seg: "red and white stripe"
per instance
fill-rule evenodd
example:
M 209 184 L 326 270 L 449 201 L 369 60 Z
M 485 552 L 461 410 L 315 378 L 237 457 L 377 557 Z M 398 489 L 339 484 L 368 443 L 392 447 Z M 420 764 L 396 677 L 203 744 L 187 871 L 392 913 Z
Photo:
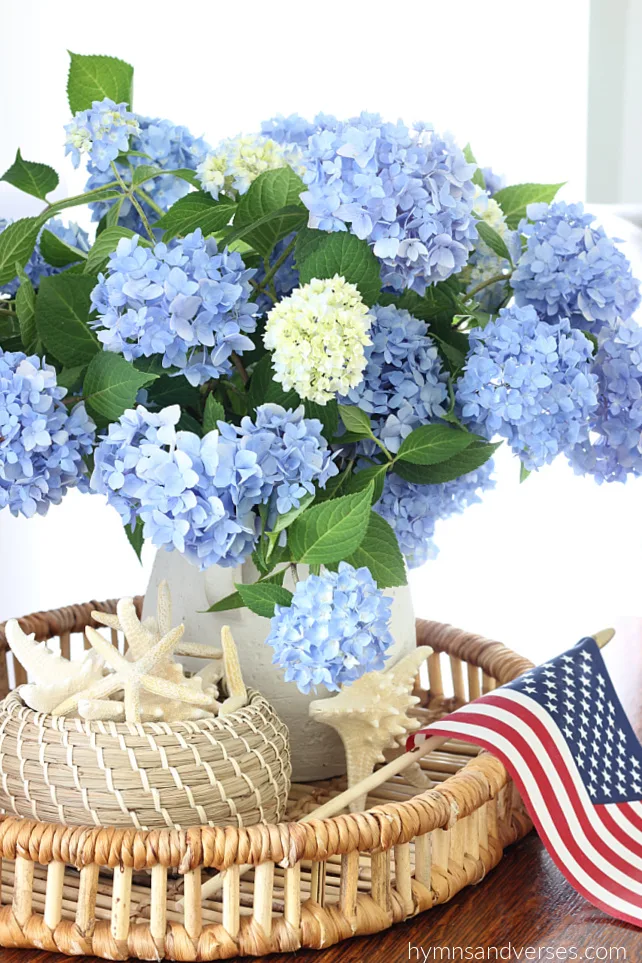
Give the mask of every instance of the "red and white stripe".
M 432 735 L 459 737 L 489 750 L 503 762 L 516 784 L 542 840 L 560 870 L 574 888 L 593 904 L 610 914 L 638 926 L 642 926 L 642 802 L 596 805 L 592 802 L 565 739 L 551 715 L 537 703 L 521 692 L 506 688 L 484 696 L 436 723 L 411 735 L 408 741 L 409 750 Z

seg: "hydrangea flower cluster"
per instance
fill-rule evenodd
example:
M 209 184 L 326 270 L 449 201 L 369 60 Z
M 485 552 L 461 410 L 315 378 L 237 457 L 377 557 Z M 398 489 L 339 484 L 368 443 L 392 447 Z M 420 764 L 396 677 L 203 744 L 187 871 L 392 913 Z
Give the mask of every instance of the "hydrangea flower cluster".
M 275 493 L 275 504 L 295 504 L 315 479 L 322 485 L 336 470 L 318 421 L 303 419 L 303 409 L 289 413 L 274 405 L 258 407 L 256 425 L 246 418 L 239 429 L 221 422 L 218 431 L 211 431 L 201 438 L 193 432 L 176 430 L 182 412 L 178 404 L 154 413 L 139 405 L 135 410 L 127 410 L 116 423 L 112 423 L 96 449 L 91 488 L 103 494 L 118 511 L 124 524 L 132 526 L 140 517 L 144 524 L 144 535 L 157 546 L 180 551 L 202 569 L 214 564 L 233 566 L 242 563 L 252 551 L 258 534 L 255 506 L 269 503 Z
M 475 191 L 471 178 L 476 166 L 467 163 L 462 152 L 450 138 L 437 135 L 425 124 L 411 130 L 401 123 L 384 123 L 379 115 L 363 113 L 358 117 L 342 123 L 332 118 L 320 118 L 318 131 L 310 136 L 302 154 L 305 171 L 303 179 L 309 189 L 300 196 L 310 212 L 309 227 L 332 231 L 350 229 L 356 236 L 369 241 L 381 262 L 383 283 L 399 291 L 410 287 L 423 295 L 427 285 L 445 280 L 464 266 L 477 235 L 472 211 Z
M 384 667 L 386 653 L 394 641 L 388 626 L 391 616 L 392 598 L 383 594 L 377 587 L 369 570 L 365 567 L 357 569 L 345 561 L 339 563 L 338 572 L 325 571 L 320 575 L 312 575 L 297 584 L 290 607 L 276 605 L 267 642 L 275 651 L 273 662 L 285 669 L 285 681 L 294 681 L 301 692 L 306 693 L 320 685 L 334 692 L 342 685 L 348 685 L 366 673 Z
M 554 325 L 541 320 L 535 310 L 529 306 L 524 308 L 513 307 L 500 311 L 498 318 L 470 332 L 471 348 L 464 373 L 456 386 L 456 399 L 462 410 L 462 418 L 487 437 L 502 435 L 529 471 L 550 462 L 559 452 L 568 451 L 586 437 L 590 415 L 597 405 L 597 377 L 592 372 L 592 344 L 583 333 L 572 328 L 568 319 L 562 318 Z
M 152 118 L 135 115 L 139 130 L 130 139 L 130 150 L 138 153 L 130 153 L 126 163 L 117 163 L 120 175 L 127 184 L 131 181 L 132 170 L 140 166 L 151 166 L 167 170 L 195 170 L 210 148 L 203 138 L 194 136 L 185 126 L 177 125 L 166 119 Z M 190 184 L 182 178 L 169 174 L 163 174 L 143 183 L 143 192 L 155 206 L 165 211 L 190 190 Z M 143 233 L 143 225 L 139 214 L 129 200 L 125 198 L 120 209 L 119 223 L 138 233 Z M 114 180 L 111 171 L 103 172 L 90 160 L 88 164 L 89 179 L 85 189 L 90 191 Z M 113 206 L 114 201 L 103 201 L 90 204 L 93 220 L 99 221 Z M 157 212 L 140 196 L 140 202 L 147 217 L 153 221 L 157 219 Z
M 285 390 L 295 389 L 300 397 L 324 405 L 338 393 L 344 394 L 361 380 L 365 364 L 364 346 L 371 343 L 368 333 L 373 319 L 356 286 L 336 275 L 333 279 L 315 280 L 294 290 L 290 296 L 280 301 L 269 313 L 264 336 L 265 347 L 273 351 L 274 379 L 282 384 Z
M 577 444 L 570 454 L 570 461 L 577 473 L 592 474 L 599 483 L 606 481 L 626 481 L 628 475 L 642 475 L 642 328 L 632 317 L 609 325 L 604 325 L 598 336 L 598 348 L 593 369 L 598 378 L 598 406 L 591 418 L 589 437 Z
M 391 452 L 396 453 L 405 437 L 415 428 L 445 414 L 448 407 L 447 373 L 443 369 L 435 342 L 429 337 L 426 323 L 413 317 L 409 312 L 391 305 L 386 307 L 376 306 L 370 311 L 374 318 L 371 333 L 372 343 L 365 350 L 367 364 L 361 381 L 346 394 L 342 402 L 358 406 L 370 414 L 375 433 Z M 369 454 L 374 443 L 370 442 L 364 450 Z
M 498 275 L 509 270 L 511 265 L 505 258 L 501 258 L 479 237 L 463 274 L 467 282 L 467 292 L 472 291 L 485 282 Z M 522 252 L 518 233 L 508 230 L 505 217 L 497 202 L 486 192 L 479 189 L 474 206 L 474 213 L 500 235 L 506 244 L 513 261 L 517 260 Z M 493 313 L 497 311 L 505 297 L 505 284 L 501 281 L 496 284 L 490 285 L 475 294 L 475 298 L 485 312 Z
M 0 349 L 0 509 L 8 507 L 12 514 L 30 517 L 36 514 L 44 515 L 51 504 L 58 504 L 69 488 L 77 487 L 87 491 L 86 470 L 82 456 L 92 451 L 95 439 L 95 425 L 88 416 L 82 402 L 70 410 L 61 401 L 68 392 L 57 384 L 55 369 L 37 356 L 28 357 L 22 352 L 8 353 Z
M 518 306 L 531 304 L 542 317 L 555 319 L 559 316 L 569 317 L 573 327 L 596 332 L 605 323 L 614 323 L 617 318 L 629 319 L 640 303 L 639 282 L 633 278 L 629 262 L 601 227 L 592 226 L 595 216 L 585 213 L 582 204 L 556 203 L 550 204 L 530 204 L 527 209 L 528 219 L 520 222 L 519 231 L 526 239 L 526 248 L 518 263 L 511 280 Z
M 330 124 L 336 122 L 334 117 L 327 117 L 322 114 L 318 114 L 312 123 L 297 114 L 292 114 L 286 117 L 280 114 L 262 123 L 261 130 L 262 135 L 270 138 L 282 145 L 295 145 L 299 147 L 306 147 L 309 139 L 319 128 L 324 127 L 327 119 Z
M 159 243 L 152 248 L 139 244 L 140 237 L 122 238 L 110 259 L 106 275 L 99 275 L 99 283 L 92 293 L 92 304 L 99 314 L 93 326 L 98 329 L 98 337 L 107 350 L 122 353 L 127 360 L 161 355 L 163 368 L 179 369 L 193 386 L 231 371 L 231 354 L 253 349 L 254 345 L 247 335 L 255 330 L 256 306 L 249 302 L 251 291 L 249 280 L 255 272 L 246 269 L 240 255 L 225 249 L 219 253 L 214 238 L 204 239 L 201 230 L 169 244 Z
M 505 180 L 503 176 L 494 172 L 491 167 L 482 167 L 481 171 L 484 181 L 485 188 L 489 195 L 492 197 L 505 186 Z
M 494 488 L 492 459 L 477 470 L 445 483 L 426 485 L 413 484 L 392 473 L 387 474 L 382 496 L 373 508 L 393 527 L 401 550 L 410 568 L 414 568 L 437 556 L 439 550 L 433 540 L 436 522 L 462 512 L 471 505 L 481 500 L 480 492 Z
M 277 513 L 282 514 L 300 506 L 301 499 L 315 492 L 315 480 L 323 489 L 329 478 L 338 473 L 337 465 L 322 433 L 322 423 L 317 419 L 306 419 L 303 405 L 293 412 L 275 404 L 266 404 L 257 408 L 255 422 L 248 417 L 243 418 L 239 426 L 219 422 L 221 437 L 230 441 L 237 441 L 240 450 L 254 452 L 264 477 L 260 503 L 272 503 L 267 526 L 272 525 Z
M 271 138 L 260 135 L 238 135 L 237 137 L 225 140 L 198 165 L 197 174 L 203 189 L 215 199 L 222 193 L 234 199 L 239 195 L 246 193 L 251 183 L 263 172 L 288 166 L 297 167 L 298 151 L 294 146 L 284 146 Z
M 66 244 L 86 253 L 89 249 L 89 241 L 87 233 L 73 221 L 66 225 L 60 219 L 53 219 L 45 224 L 45 229 L 52 233 Z M 41 278 L 57 274 L 67 269 L 54 267 L 47 262 L 42 255 L 39 242 L 38 242 L 24 268 L 24 272 L 36 289 L 39 285 Z M 0 293 L 13 298 L 19 286 L 18 276 L 0 287 Z M 0 218 L 0 235 L 11 222 L 5 219 Z
M 100 171 L 106 172 L 119 154 L 128 150 L 130 135 L 138 133 L 139 127 L 136 117 L 129 111 L 126 103 L 117 104 L 108 97 L 100 101 L 94 101 L 90 109 L 77 112 L 70 123 L 66 126 L 65 154 L 71 154 L 73 166 L 78 167 L 83 153 L 89 154 L 90 162 Z

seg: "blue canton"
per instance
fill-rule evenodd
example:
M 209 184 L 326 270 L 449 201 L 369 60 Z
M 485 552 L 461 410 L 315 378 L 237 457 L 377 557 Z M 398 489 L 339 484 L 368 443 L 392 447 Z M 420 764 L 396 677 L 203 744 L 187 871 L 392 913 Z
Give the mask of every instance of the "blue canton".
M 592 802 L 598 804 L 636 802 L 642 798 L 642 748 L 623 709 L 607 671 L 600 649 L 593 638 L 585 638 L 566 653 L 529 671 L 505 687 L 523 693 L 548 711 L 564 736 Z

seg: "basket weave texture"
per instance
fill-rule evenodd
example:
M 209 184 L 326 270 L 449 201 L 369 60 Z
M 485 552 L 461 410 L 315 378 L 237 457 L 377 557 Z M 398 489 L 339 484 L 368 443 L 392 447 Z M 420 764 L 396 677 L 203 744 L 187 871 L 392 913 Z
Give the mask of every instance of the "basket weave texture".
M 0 808 L 20 816 L 68 825 L 131 827 L 138 829 L 200 825 L 250 825 L 260 822 L 278 822 L 285 812 L 291 774 L 287 729 L 259 692 L 250 691 L 248 705 L 232 714 L 192 722 L 127 724 L 55 717 L 28 709 L 15 691 L 0 704 Z
M 467 884 L 479 882 L 500 860 L 504 848 L 532 828 L 521 801 L 501 762 L 460 742 L 447 744 L 422 760 L 422 768 L 434 781 L 433 788 L 419 793 L 400 776 L 373 793 L 369 811 L 302 823 L 295 821 L 346 787 L 342 780 L 291 788 L 287 822 L 241 827 L 199 826 L 185 830 L 158 829 L 149 831 L 111 827 L 67 827 L 54 823 L 0 816 L 0 857 L 3 861 L 0 900 L 0 945 L 33 947 L 70 954 L 90 954 L 111 959 L 168 959 L 199 961 L 326 947 L 354 935 L 375 933 L 449 899 Z M 424 724 L 527 670 L 532 665 L 501 645 L 439 623 L 417 622 L 418 643 L 434 647 L 428 665 L 430 685 L 416 711 Z M 92 603 L 21 620 L 25 631 L 39 631 L 39 638 L 59 638 L 64 651 L 70 631 L 80 631 L 89 623 L 91 607 L 111 610 L 112 603 Z M 216 870 L 220 876 L 220 889 L 203 900 L 201 886 Z M 451 677 L 453 694 L 445 696 L 445 669 Z

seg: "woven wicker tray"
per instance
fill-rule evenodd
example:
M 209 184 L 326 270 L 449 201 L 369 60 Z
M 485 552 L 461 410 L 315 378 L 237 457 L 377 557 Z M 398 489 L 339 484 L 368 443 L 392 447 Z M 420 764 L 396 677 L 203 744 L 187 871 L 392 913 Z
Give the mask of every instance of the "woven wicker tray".
M 398 776 L 368 798 L 369 811 L 302 823 L 294 821 L 346 787 L 344 779 L 291 788 L 287 823 L 254 825 L 244 829 L 199 827 L 183 831 L 70 827 L 0 815 L 0 946 L 33 947 L 74 955 L 89 954 L 111 959 L 169 959 L 194 961 L 326 947 L 354 935 L 375 933 L 448 900 L 466 885 L 478 882 L 500 861 L 504 847 L 525 835 L 532 826 L 515 789 L 500 761 L 463 743 L 451 742 L 421 761 L 436 787 L 420 793 Z M 417 643 L 434 647 L 428 665 L 429 685 L 416 712 L 426 722 L 524 672 L 532 664 L 501 645 L 437 622 L 417 621 Z M 114 602 L 84 604 L 21 618 L 23 628 L 68 654 L 72 636 L 92 624 L 91 609 L 115 610 Z M 11 657 L 0 625 L 0 697 L 7 693 Z M 221 872 L 222 886 L 211 898 L 201 900 L 201 883 L 215 872 Z M 12 666 L 17 685 L 26 680 L 21 665 Z M 243 863 L 255 867 L 243 876 Z

